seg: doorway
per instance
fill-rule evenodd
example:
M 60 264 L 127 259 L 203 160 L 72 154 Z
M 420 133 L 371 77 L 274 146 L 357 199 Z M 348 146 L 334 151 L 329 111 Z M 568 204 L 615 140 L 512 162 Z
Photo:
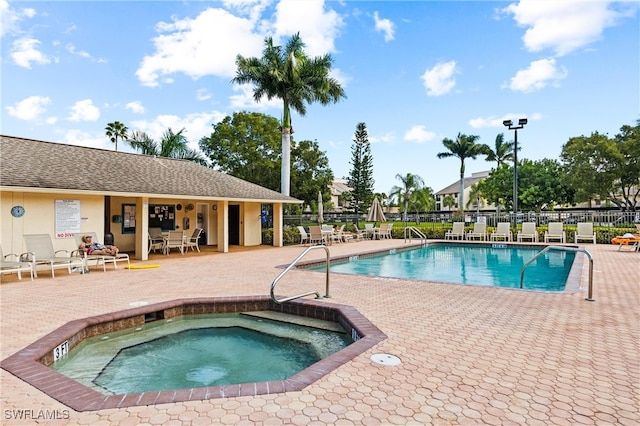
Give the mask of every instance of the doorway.
M 231 203 L 228 207 L 228 229 L 229 245 L 240 245 L 240 205 L 231 205 Z

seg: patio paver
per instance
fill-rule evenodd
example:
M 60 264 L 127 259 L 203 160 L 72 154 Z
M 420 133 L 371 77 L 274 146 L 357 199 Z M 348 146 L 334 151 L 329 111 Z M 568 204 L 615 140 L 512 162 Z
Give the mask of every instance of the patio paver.
M 331 296 L 325 302 L 354 306 L 388 336 L 386 340 L 302 390 L 283 394 L 218 399 L 77 413 L 5 371 L 0 371 L 2 424 L 191 424 L 379 424 L 630 425 L 640 424 L 640 254 L 633 252 L 619 252 L 614 245 L 587 246 L 594 258 L 594 302 L 585 301 L 586 291 L 570 294 L 548 294 L 514 290 L 331 274 Z M 158 269 L 92 271 L 87 275 L 59 273 L 54 280 L 43 274 L 33 281 L 6 279 L 0 286 L 0 355 L 3 359 L 69 321 L 129 308 L 133 301 L 159 302 L 178 298 L 268 294 L 270 283 L 280 271 L 276 266 L 287 264 L 303 250 L 300 246 L 277 248 L 270 247 L 219 254 L 158 257 L 150 262 L 161 263 Z M 278 285 L 278 295 L 296 294 L 314 289 L 324 292 L 324 274 L 300 269 L 291 271 Z M 331 256 L 405 245 L 402 240 L 382 240 L 332 245 Z M 394 367 L 374 365 L 369 358 L 379 352 L 398 356 L 403 363 Z M 324 251 L 311 252 L 307 258 L 323 257 Z M 586 287 L 586 261 L 581 286 Z

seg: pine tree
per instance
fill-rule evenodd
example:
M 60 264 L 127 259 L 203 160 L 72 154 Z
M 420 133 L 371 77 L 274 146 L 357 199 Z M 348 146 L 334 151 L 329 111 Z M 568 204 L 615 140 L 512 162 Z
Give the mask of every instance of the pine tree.
M 348 180 L 348 184 L 352 189 L 351 193 L 356 215 L 359 215 L 361 207 L 367 208 L 372 201 L 374 184 L 373 173 L 373 159 L 370 144 L 368 140 L 368 134 L 365 123 L 362 122 L 357 125 L 353 140 L 352 151 L 352 158 L 350 163 L 352 166 Z

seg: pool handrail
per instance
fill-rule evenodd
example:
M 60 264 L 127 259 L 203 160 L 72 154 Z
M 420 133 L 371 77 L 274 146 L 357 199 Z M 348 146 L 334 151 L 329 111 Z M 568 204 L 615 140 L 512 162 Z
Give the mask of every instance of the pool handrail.
M 521 269 L 520 282 L 520 287 L 522 290 L 523 286 L 525 268 L 535 260 L 542 255 L 551 250 L 571 251 L 576 252 L 582 252 L 588 257 L 589 261 L 589 274 L 588 293 L 588 297 L 584 300 L 591 301 L 595 301 L 592 296 L 593 296 L 593 258 L 591 254 L 585 249 L 581 247 L 553 246 L 547 246 L 530 259 L 523 265 Z
M 411 226 L 407 226 L 404 230 L 404 239 L 406 244 L 408 238 L 410 241 L 412 232 L 416 234 L 416 235 L 420 237 L 421 243 L 423 246 L 426 245 L 426 239 L 427 239 L 426 235 L 419 230 L 415 227 Z
M 331 297 L 329 293 L 330 275 L 330 253 L 328 248 L 324 245 L 317 245 L 315 246 L 311 246 L 307 248 L 298 256 L 274 279 L 271 285 L 270 293 L 272 301 L 279 304 L 295 299 L 307 296 L 312 294 L 316 294 L 316 299 L 329 298 Z M 296 265 L 298 261 L 304 257 L 309 251 L 316 249 L 321 249 L 321 248 L 325 250 L 326 254 L 326 292 L 325 296 L 321 296 L 317 291 L 313 291 L 293 296 L 283 298 L 278 300 L 274 294 L 274 290 L 277 283 L 284 275 Z

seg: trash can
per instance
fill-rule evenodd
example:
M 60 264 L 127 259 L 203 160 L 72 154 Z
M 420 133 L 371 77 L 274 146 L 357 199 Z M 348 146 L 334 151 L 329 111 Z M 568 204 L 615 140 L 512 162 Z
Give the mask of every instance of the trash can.
M 114 242 L 114 235 L 111 233 L 106 233 L 104 239 L 104 245 L 115 245 Z
M 206 246 L 207 244 L 206 232 L 204 231 L 202 231 L 199 237 L 198 244 L 200 246 Z

